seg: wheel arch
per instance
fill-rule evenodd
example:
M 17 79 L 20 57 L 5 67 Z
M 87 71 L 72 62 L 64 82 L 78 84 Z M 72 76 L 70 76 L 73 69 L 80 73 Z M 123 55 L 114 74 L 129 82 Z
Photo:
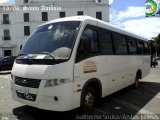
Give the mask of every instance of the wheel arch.
M 98 91 L 98 95 L 97 93 L 98 97 L 97 95 L 98 99 L 101 99 L 102 97 L 102 85 L 99 79 L 95 78 L 93 78 L 88 80 L 87 81 L 83 86 L 81 94 L 81 98 L 80 105 L 82 105 L 82 101 L 83 95 L 85 91 L 88 86 L 94 86 L 92 87 Z

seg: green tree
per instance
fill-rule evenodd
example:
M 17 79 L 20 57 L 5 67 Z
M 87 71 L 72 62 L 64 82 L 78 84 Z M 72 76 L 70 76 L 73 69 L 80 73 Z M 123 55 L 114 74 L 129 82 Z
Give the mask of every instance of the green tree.
M 157 45 L 160 45 L 160 33 L 155 39 Z
M 157 46 L 155 46 L 157 51 L 157 55 L 160 56 L 160 33 L 158 36 L 154 38 L 156 45 Z
M 156 43 L 154 39 L 153 37 L 153 39 L 148 41 L 150 49 L 151 55 L 157 54 L 156 53 Z

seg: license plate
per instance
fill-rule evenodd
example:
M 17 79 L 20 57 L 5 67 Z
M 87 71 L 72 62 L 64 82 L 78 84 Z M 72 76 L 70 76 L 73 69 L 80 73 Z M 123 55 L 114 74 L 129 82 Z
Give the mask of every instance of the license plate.
M 29 92 L 29 88 L 23 87 L 21 88 L 20 89 L 19 87 L 18 92 L 26 94 L 30 93 Z

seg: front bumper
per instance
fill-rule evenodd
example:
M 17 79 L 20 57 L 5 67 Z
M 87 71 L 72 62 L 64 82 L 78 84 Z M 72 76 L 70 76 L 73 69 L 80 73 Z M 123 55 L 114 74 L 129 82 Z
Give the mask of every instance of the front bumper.
M 12 97 L 15 101 L 31 106 L 42 109 L 46 110 L 59 111 L 67 111 L 72 109 L 72 91 L 73 93 L 72 86 L 72 82 L 57 86 L 51 87 L 49 87 L 45 88 L 44 86 L 46 82 L 46 80 L 41 80 L 39 88 L 33 88 L 25 87 L 15 84 L 14 81 L 11 81 L 11 89 Z

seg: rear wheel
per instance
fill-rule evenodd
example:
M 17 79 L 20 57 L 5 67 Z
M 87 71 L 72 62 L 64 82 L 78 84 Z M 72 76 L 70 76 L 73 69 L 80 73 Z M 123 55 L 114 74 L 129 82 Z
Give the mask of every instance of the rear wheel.
M 82 96 L 82 100 L 81 107 L 83 111 L 87 113 L 91 112 L 94 108 L 96 103 L 97 97 L 96 96 L 96 92 L 94 88 L 92 87 L 87 87 Z
M 141 84 L 139 82 L 140 78 L 138 74 L 136 74 L 135 80 L 135 84 L 134 82 L 133 86 L 136 90 L 139 86 Z

